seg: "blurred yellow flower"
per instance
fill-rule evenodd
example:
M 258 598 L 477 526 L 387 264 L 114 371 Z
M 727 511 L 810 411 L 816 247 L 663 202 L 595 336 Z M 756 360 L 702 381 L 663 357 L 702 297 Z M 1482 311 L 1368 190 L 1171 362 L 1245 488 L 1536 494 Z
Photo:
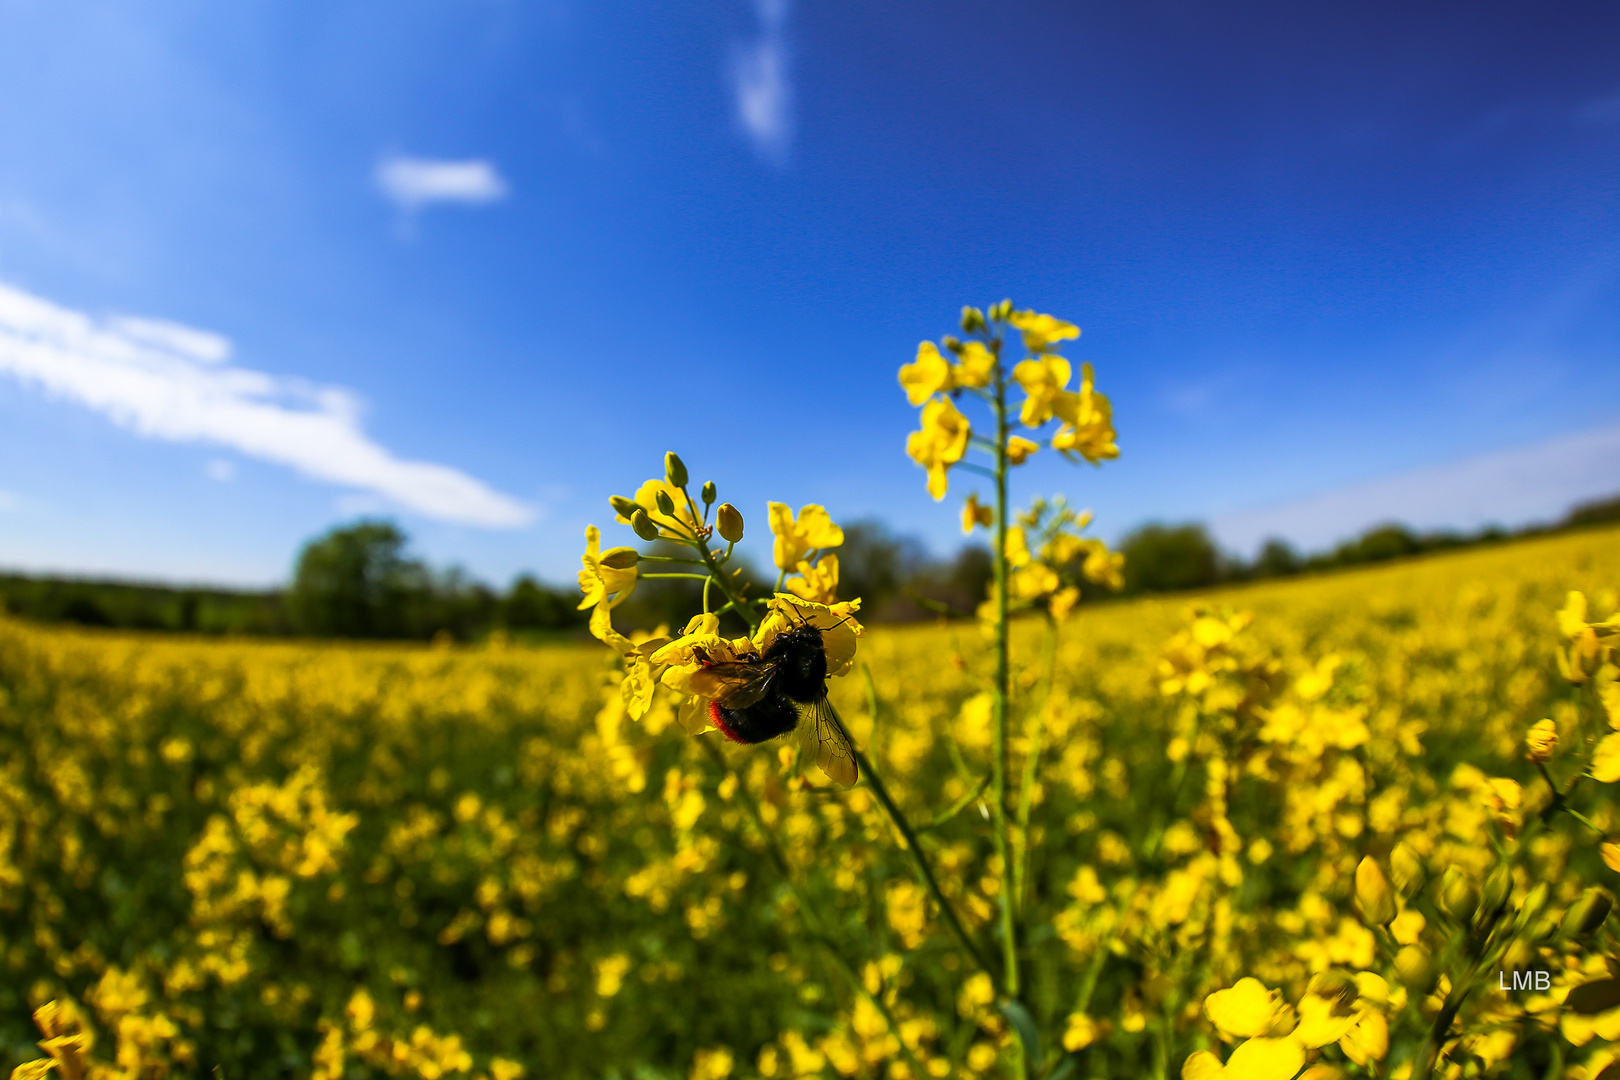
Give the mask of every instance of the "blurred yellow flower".
M 805 505 L 795 519 L 790 506 L 772 501 L 769 505 L 769 525 L 775 537 L 773 555 L 776 566 L 781 570 L 794 570 L 811 550 L 840 546 L 844 540 L 843 530 L 832 521 L 824 506 L 813 504 Z
M 1609 783 L 1620 781 L 1620 731 L 1606 736 L 1601 740 L 1593 751 L 1591 761 L 1591 775 L 1600 782 Z
M 1013 378 L 1025 389 L 1026 397 L 1021 409 L 1020 419 L 1025 426 L 1033 428 L 1041 426 L 1053 416 L 1054 412 L 1071 415 L 1078 406 L 1078 397 L 1064 390 L 1072 374 L 1068 360 L 1058 356 L 1043 356 L 1038 359 L 1021 361 L 1013 370 Z
M 966 417 L 949 400 L 933 399 L 924 406 L 921 416 L 921 429 L 908 435 L 906 450 L 909 456 L 929 471 L 928 490 L 936 501 L 943 499 L 947 491 L 947 470 L 964 456 L 972 430 Z
M 1075 325 L 1046 314 L 1035 313 L 1032 309 L 1012 312 L 1007 321 L 1021 331 L 1025 347 L 1031 352 L 1042 353 L 1057 341 L 1073 339 L 1080 337 L 1080 329 Z
M 1008 439 L 1007 454 L 1010 465 L 1021 465 L 1034 453 L 1039 449 L 1039 444 L 1015 435 Z
M 964 505 L 962 516 L 962 531 L 965 536 L 971 534 L 975 526 L 982 526 L 987 528 L 993 524 L 994 518 L 994 512 L 990 507 L 980 504 L 975 493 L 969 495 Z
M 902 366 L 899 372 L 899 380 L 912 406 L 921 405 L 936 393 L 953 389 L 955 382 L 951 366 L 943 357 L 933 342 L 926 341 L 919 343 L 916 360 L 912 363 Z
M 1184 1062 L 1180 1074 L 1181 1080 L 1217 1080 L 1225 1075 L 1225 1070 L 1218 1056 L 1207 1050 L 1199 1050 L 1191 1054 Z
M 1237 1047 L 1227 1061 L 1224 1075 L 1237 1080 L 1292 1080 L 1305 1063 L 1305 1047 L 1293 1037 L 1252 1038 Z
M 1527 757 L 1532 762 L 1542 764 L 1550 760 L 1557 746 L 1558 736 L 1556 723 L 1549 718 L 1544 718 L 1532 726 L 1526 734 Z
M 1053 436 L 1052 445 L 1054 449 L 1076 452 L 1093 464 L 1099 464 L 1103 459 L 1118 459 L 1119 451 L 1111 418 L 1111 406 L 1107 397 L 1093 390 L 1093 367 L 1088 363 L 1082 365 L 1082 383 L 1080 392 L 1059 403 L 1073 410 L 1060 413 L 1064 426 Z
M 1229 1039 L 1258 1037 L 1269 1033 L 1285 1008 L 1277 991 L 1267 989 L 1261 981 L 1252 977 L 1243 977 L 1231 987 L 1211 993 L 1204 999 L 1204 1011 L 1212 1023 Z
M 987 386 L 992 380 L 995 368 L 995 357 L 985 345 L 977 341 L 967 341 L 962 344 L 958 357 L 959 363 L 954 372 L 954 378 L 960 386 L 980 388 Z

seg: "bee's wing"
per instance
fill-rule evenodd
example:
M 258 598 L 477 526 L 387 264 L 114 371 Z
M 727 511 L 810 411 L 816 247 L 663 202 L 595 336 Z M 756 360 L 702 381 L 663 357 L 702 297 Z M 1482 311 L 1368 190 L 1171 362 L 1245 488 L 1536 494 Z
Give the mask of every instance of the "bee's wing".
M 704 666 L 703 673 L 713 679 L 722 691 L 722 695 L 717 699 L 724 708 L 745 709 L 758 703 L 770 692 L 772 681 L 780 666 L 778 661 L 761 659 L 731 662 L 716 662 Z
M 828 698 L 823 696 L 813 702 L 800 706 L 800 739 L 805 754 L 813 757 L 817 765 L 829 778 L 846 787 L 853 785 L 858 779 L 859 773 L 852 747 Z

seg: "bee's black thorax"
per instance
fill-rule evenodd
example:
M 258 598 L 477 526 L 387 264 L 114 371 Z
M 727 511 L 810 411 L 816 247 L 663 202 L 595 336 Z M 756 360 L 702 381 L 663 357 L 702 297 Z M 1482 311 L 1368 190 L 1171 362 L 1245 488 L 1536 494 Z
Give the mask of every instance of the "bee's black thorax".
M 796 702 L 807 703 L 818 700 L 826 695 L 827 666 L 824 642 L 820 631 L 814 626 L 807 625 L 794 628 L 776 637 L 764 654 L 767 659 L 780 660 L 775 688 Z

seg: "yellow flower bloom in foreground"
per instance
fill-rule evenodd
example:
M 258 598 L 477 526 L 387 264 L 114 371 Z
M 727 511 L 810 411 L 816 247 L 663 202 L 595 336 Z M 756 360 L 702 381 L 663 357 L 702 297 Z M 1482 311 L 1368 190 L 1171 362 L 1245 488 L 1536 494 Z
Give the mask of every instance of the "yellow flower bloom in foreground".
M 1031 352 L 1041 353 L 1056 342 L 1080 337 L 1080 329 L 1075 325 L 1046 314 L 1037 313 L 1032 310 L 1014 311 L 1007 320 L 1021 331 L 1026 348 Z
M 783 585 L 788 591 L 803 599 L 824 604 L 835 603 L 839 574 L 839 562 L 836 555 L 828 554 L 821 557 L 815 566 L 806 561 L 801 561 L 796 565 L 800 575 L 786 580 Z
M 1305 1063 L 1305 1048 L 1293 1037 L 1261 1037 L 1250 1039 L 1237 1047 L 1227 1061 L 1224 1076 L 1242 1080 L 1292 1080 Z
M 1183 1064 L 1180 1075 L 1182 1080 L 1217 1080 L 1225 1075 L 1225 1070 L 1218 1056 L 1207 1050 L 1200 1050 L 1190 1054 Z
M 976 494 L 970 494 L 964 506 L 962 516 L 962 531 L 965 536 L 971 534 L 975 526 L 983 526 L 987 528 L 993 524 L 994 514 L 992 509 L 979 503 Z
M 1212 1023 L 1228 1038 L 1250 1038 L 1268 1034 L 1284 1009 L 1278 991 L 1269 990 L 1255 977 L 1243 977 L 1232 987 L 1214 992 L 1205 998 L 1204 1011 Z
M 596 526 L 590 524 L 586 530 L 587 549 L 582 556 L 583 569 L 578 574 L 579 585 L 584 596 L 576 610 L 583 610 L 600 605 L 607 608 L 615 607 L 633 592 L 637 582 L 637 568 L 633 562 L 627 569 L 616 569 L 603 563 L 603 559 L 617 552 L 632 550 L 615 548 L 606 553 L 599 552 L 600 532 Z
M 1072 372 L 1069 362 L 1060 356 L 1043 356 L 1037 359 L 1020 362 L 1013 370 L 1013 377 L 1023 388 L 1027 395 L 1022 407 L 1020 417 L 1022 423 L 1029 428 L 1039 427 L 1052 417 L 1057 408 L 1062 407 L 1065 412 L 1070 411 L 1061 401 L 1065 394 L 1065 388 Z
M 1103 542 L 1097 541 L 1087 556 L 1082 568 L 1082 572 L 1086 579 L 1116 590 L 1123 589 L 1123 568 L 1126 560 L 1122 552 L 1110 552 Z
M 1600 855 L 1605 864 L 1612 870 L 1620 873 L 1620 840 L 1612 838 L 1600 845 Z
M 957 383 L 962 386 L 979 388 L 989 385 L 993 377 L 995 366 L 995 356 L 979 341 L 968 341 L 963 344 L 959 356 L 959 364 L 954 370 L 954 377 Z
M 1355 981 L 1341 972 L 1327 971 L 1313 976 L 1298 1006 L 1299 1024 L 1292 1036 L 1304 1045 L 1313 1049 L 1339 1041 L 1355 1027 L 1365 1010 Z
M 908 435 L 906 450 L 909 456 L 929 471 L 928 490 L 936 501 L 943 499 L 948 487 L 946 472 L 950 466 L 961 460 L 966 451 L 971 431 L 967 418 L 948 400 L 934 399 L 924 406 L 921 416 L 921 429 Z
M 1558 742 L 1557 728 L 1555 722 L 1549 718 L 1544 718 L 1531 727 L 1526 736 L 1527 758 L 1534 763 L 1544 763 L 1551 759 Z
M 920 405 L 936 393 L 953 389 L 955 385 L 955 378 L 951 367 L 931 340 L 919 343 L 916 360 L 912 363 L 902 366 L 899 372 L 899 380 L 913 406 Z
M 1039 445 L 1032 441 L 1013 435 L 1009 440 L 1007 450 L 1008 461 L 1014 465 L 1021 465 L 1034 453 L 1039 449 Z
M 1600 782 L 1609 783 L 1620 781 L 1620 731 L 1604 737 L 1593 751 L 1591 761 L 1591 775 Z
M 844 533 L 832 520 L 824 507 L 817 504 L 805 505 L 795 519 L 790 506 L 772 501 L 769 507 L 769 525 L 775 536 L 773 555 L 776 566 L 781 570 L 794 570 L 811 550 L 840 546 L 844 540 Z
M 681 636 L 663 645 L 650 658 L 651 664 L 666 666 L 659 680 L 666 686 L 680 693 L 711 699 L 719 697 L 724 689 L 723 685 L 705 669 L 707 664 L 754 658 L 760 651 L 749 638 L 725 639 L 718 634 L 718 616 L 706 613 L 695 617 L 687 624 Z
M 1065 396 L 1074 399 L 1072 413 L 1059 413 L 1066 424 L 1053 438 L 1052 444 L 1055 449 L 1078 452 L 1094 465 L 1102 460 L 1119 458 L 1119 450 L 1115 441 L 1117 437 L 1111 421 L 1111 406 L 1106 396 L 1094 391 L 1092 366 L 1088 363 L 1082 365 L 1082 384 L 1079 394 Z M 1066 400 L 1058 404 L 1066 406 L 1072 403 Z
M 1383 1013 L 1370 1010 L 1362 1014 L 1354 1028 L 1339 1040 L 1340 1049 L 1356 1064 L 1364 1066 L 1371 1061 L 1380 1060 L 1388 1053 L 1389 1039 L 1388 1023 Z
M 1017 526 L 1013 526 L 1007 529 L 1005 556 L 1009 565 L 1016 568 L 1028 565 L 1031 561 L 1031 557 L 1024 528 Z

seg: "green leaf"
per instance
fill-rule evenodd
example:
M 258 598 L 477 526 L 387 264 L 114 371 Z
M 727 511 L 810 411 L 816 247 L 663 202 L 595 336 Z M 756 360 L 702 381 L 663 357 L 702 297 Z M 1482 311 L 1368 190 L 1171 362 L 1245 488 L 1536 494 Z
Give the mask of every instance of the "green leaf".
M 1075 1073 L 1078 1067 L 1079 1055 L 1072 1053 L 1064 1053 L 1058 1060 L 1052 1069 L 1043 1080 L 1066 1080 Z
M 1039 1045 L 1039 1038 L 1035 1023 L 1029 1012 L 1020 1002 L 1010 999 L 1003 999 L 997 1003 L 997 1008 L 1008 1020 L 1017 1032 L 1024 1049 L 1025 1071 L 1028 1076 L 1032 1065 L 1040 1060 Z

